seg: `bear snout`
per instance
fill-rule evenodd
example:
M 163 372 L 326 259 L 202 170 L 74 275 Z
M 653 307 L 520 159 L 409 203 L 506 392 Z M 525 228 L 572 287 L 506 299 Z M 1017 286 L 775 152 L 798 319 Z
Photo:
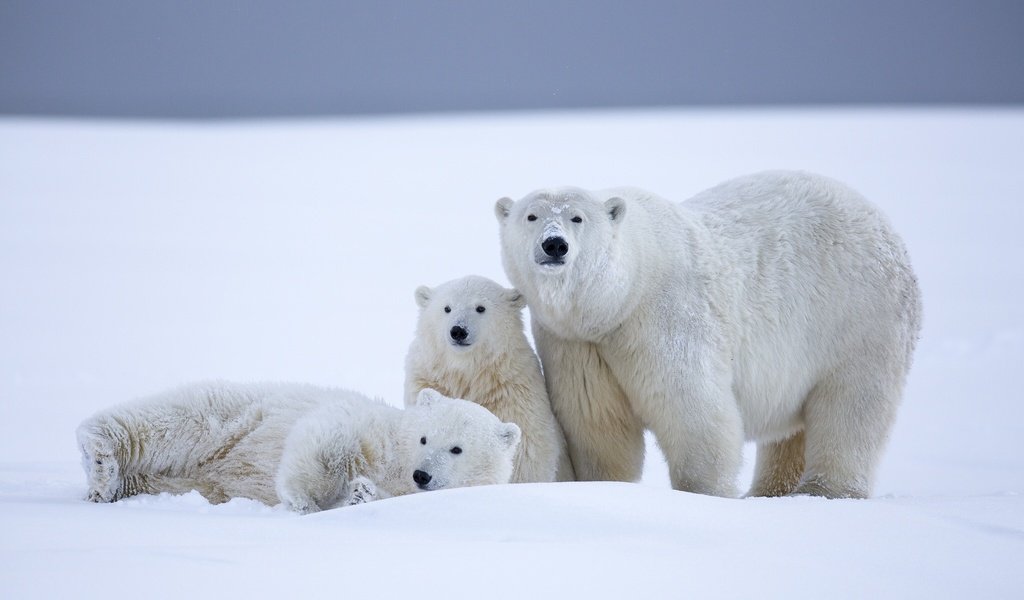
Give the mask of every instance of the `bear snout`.
M 420 470 L 414 470 L 413 477 L 414 481 L 420 489 L 425 489 L 432 479 L 432 476 L 428 473 L 424 471 Z
M 545 255 L 553 259 L 545 262 L 559 263 L 563 262 L 563 257 L 568 253 L 569 247 L 567 242 L 562 236 L 553 236 L 547 238 L 542 242 L 541 247 Z
M 469 333 L 465 327 L 457 325 L 451 328 L 449 334 L 452 341 L 458 345 L 468 345 L 467 340 Z

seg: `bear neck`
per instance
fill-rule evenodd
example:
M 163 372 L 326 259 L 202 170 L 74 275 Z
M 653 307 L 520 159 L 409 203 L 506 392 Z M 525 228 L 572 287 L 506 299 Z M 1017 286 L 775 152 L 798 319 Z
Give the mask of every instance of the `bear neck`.
M 446 354 L 446 350 L 429 353 L 432 362 L 422 372 L 430 375 L 419 382 L 419 387 L 430 387 L 449 397 L 466 399 L 481 405 L 501 417 L 502 399 L 508 395 L 512 387 L 533 383 L 529 366 L 540 376 L 540 366 L 524 335 L 520 335 L 518 339 L 496 352 L 479 349 L 453 362 Z M 531 361 L 523 361 L 520 357 L 524 355 L 532 356 Z

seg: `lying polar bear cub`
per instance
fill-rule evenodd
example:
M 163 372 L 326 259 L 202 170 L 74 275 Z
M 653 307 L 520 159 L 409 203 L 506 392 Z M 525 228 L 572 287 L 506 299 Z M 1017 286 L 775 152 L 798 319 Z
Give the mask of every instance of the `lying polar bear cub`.
M 213 504 L 242 496 L 305 513 L 423 491 L 465 486 L 508 483 L 521 433 L 516 424 L 502 422 L 487 410 L 469 401 L 447 398 L 433 390 L 423 390 L 415 406 L 403 411 L 350 391 L 295 384 L 249 384 L 211 383 L 188 386 L 107 409 L 82 422 L 76 433 L 89 486 L 87 500 L 106 503 L 142 493 L 185 493 L 196 489 Z

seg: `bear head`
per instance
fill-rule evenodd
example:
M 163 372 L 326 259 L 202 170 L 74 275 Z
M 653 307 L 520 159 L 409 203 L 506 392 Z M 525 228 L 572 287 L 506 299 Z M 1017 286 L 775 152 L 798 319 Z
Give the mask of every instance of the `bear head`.
M 567 339 L 595 340 L 621 322 L 637 270 L 629 246 L 620 242 L 627 211 L 626 200 L 609 192 L 592 192 L 578 188 L 567 188 L 534 191 L 518 201 L 503 197 L 495 205 L 495 213 L 499 221 L 503 265 L 510 280 L 526 297 L 533 319 Z
M 508 483 L 512 474 L 515 453 L 521 438 L 521 429 L 515 423 L 504 423 L 486 409 L 469 401 L 449 398 L 432 389 L 424 389 L 419 393 L 415 406 L 405 409 L 404 434 L 412 439 L 405 442 L 411 444 L 410 471 L 407 475 L 417 491 L 427 491 L 447 488 Z
M 499 355 L 511 339 L 522 334 L 523 327 L 521 314 L 526 302 L 517 290 L 507 289 L 484 277 L 469 276 L 442 284 L 433 289 L 426 286 L 419 287 L 414 294 L 420 310 L 417 338 L 428 344 L 435 352 L 453 356 L 456 360 L 487 357 Z

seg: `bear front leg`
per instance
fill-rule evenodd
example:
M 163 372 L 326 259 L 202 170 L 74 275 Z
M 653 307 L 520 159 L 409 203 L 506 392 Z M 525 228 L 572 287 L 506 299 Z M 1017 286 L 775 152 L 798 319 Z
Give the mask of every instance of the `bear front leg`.
M 742 419 L 730 393 L 713 393 L 707 389 L 682 388 L 677 397 L 670 397 L 662 393 L 652 392 L 638 401 L 638 409 L 654 434 L 667 461 L 673 490 L 726 497 L 737 497 L 736 480 L 742 461 L 743 434 Z
M 83 468 L 86 474 L 88 490 L 85 498 L 93 503 L 112 502 L 119 499 L 119 491 L 122 487 L 121 466 L 117 459 L 118 443 L 100 419 L 94 418 L 82 424 L 76 432 Z
M 275 483 L 278 498 L 288 509 L 304 514 L 329 509 L 344 503 L 351 495 L 349 484 L 360 460 L 358 440 L 350 428 L 337 420 L 331 411 L 315 411 L 297 422 L 285 441 Z
M 553 411 L 562 428 L 576 478 L 581 481 L 637 481 L 642 474 L 644 451 L 643 429 L 611 371 L 593 343 L 562 340 L 534 323 L 534 337 L 544 370 L 547 388 Z

